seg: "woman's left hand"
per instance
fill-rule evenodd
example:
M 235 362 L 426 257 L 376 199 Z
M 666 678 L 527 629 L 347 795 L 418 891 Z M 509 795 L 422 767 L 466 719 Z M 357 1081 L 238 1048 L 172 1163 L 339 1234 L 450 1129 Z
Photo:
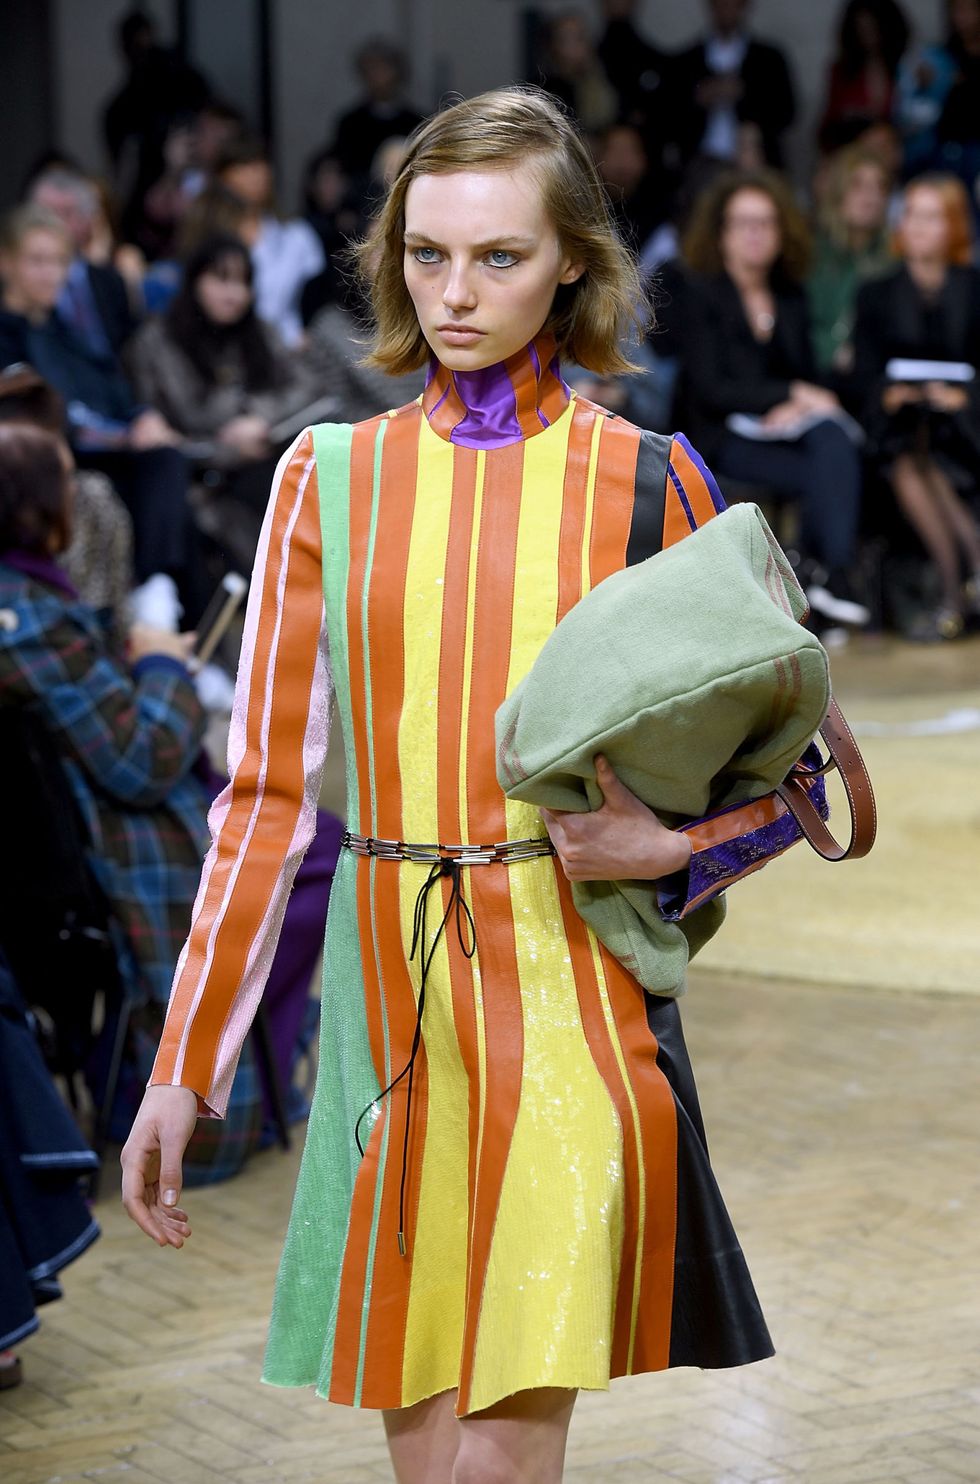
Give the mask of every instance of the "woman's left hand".
M 649 808 L 620 781 L 606 758 L 600 754 L 595 759 L 597 780 L 605 800 L 600 808 L 587 812 L 540 810 L 567 879 L 574 881 L 631 879 L 655 880 L 685 868 L 691 859 L 691 844 L 686 836 L 665 826 Z

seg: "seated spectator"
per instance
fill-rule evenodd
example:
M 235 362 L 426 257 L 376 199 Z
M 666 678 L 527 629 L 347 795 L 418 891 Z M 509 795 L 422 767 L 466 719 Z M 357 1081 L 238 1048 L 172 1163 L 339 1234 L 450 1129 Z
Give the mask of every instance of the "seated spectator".
M 28 197 L 32 203 L 60 220 L 71 241 L 73 253 L 66 280 L 56 305 L 60 317 L 95 355 L 116 354 L 135 329 L 136 321 L 129 288 L 122 275 L 111 262 L 94 263 L 89 255 L 97 229 L 101 226 L 102 206 L 96 186 L 81 174 L 61 168 L 44 172 L 35 179 Z
M 947 46 L 919 43 L 908 47 L 899 65 L 896 80 L 893 120 L 902 138 L 904 179 L 936 167 L 939 147 L 938 125 L 948 95 L 957 75 L 957 67 Z M 962 5 L 953 5 L 952 13 L 964 10 Z M 974 4 L 973 8 L 980 19 L 980 4 Z
M 811 607 L 834 624 L 866 624 L 871 614 L 852 594 L 849 575 L 855 556 L 861 489 L 861 468 L 859 451 L 846 430 L 838 397 L 816 381 L 806 300 L 802 286 L 809 248 L 807 229 L 785 182 L 777 175 L 730 173 L 720 178 L 697 203 L 684 243 L 684 260 L 693 273 L 685 289 L 679 422 L 720 477 L 760 486 L 799 501 L 805 584 Z
M 358 208 L 352 195 L 351 182 L 344 170 L 338 157 L 330 150 L 319 150 L 308 162 L 304 173 L 303 194 L 304 217 L 320 237 L 328 265 L 332 256 L 342 251 L 349 241 L 360 234 L 365 224 L 363 213 Z
M 617 117 L 620 109 L 619 100 L 600 59 L 585 16 L 579 9 L 566 9 L 549 18 L 544 29 L 544 50 L 538 79 L 540 86 L 560 100 L 586 134 L 595 135 L 608 128 Z
M 61 554 L 60 562 L 84 602 L 98 613 L 107 630 L 117 642 L 122 642 L 130 624 L 129 595 L 133 585 L 132 542 L 132 520 L 108 478 L 97 470 L 73 470 L 71 498 L 72 516 L 70 541 Z M 30 367 L 12 367 L 0 372 L 0 423 L 27 423 L 60 437 L 65 426 L 64 407 L 58 395 Z
M 65 444 L 37 428 L 8 424 L 0 428 L 0 608 L 9 616 L 0 629 L 0 707 L 30 707 L 49 729 L 84 826 L 89 864 L 121 930 L 119 969 L 135 1009 L 135 1033 L 110 1135 L 125 1134 L 148 1076 L 209 841 L 208 810 L 226 808 L 229 783 L 212 769 L 202 747 L 206 718 L 187 669 L 194 634 L 177 635 L 138 623 L 131 628 L 125 654 L 110 645 L 94 612 L 79 599 L 58 560 L 71 526 L 70 459 Z M 288 1088 L 299 1025 L 306 1012 L 311 977 L 322 945 L 328 894 L 340 842 L 341 822 L 319 810 L 317 832 L 297 875 L 264 1001 L 276 1064 Z M 261 1136 L 262 1106 L 251 1052 L 237 1075 L 229 1121 L 202 1121 L 190 1146 L 197 1180 L 219 1179 L 238 1170 Z M 243 723 L 240 715 L 232 721 L 232 747 Z
M 650 240 L 668 216 L 671 199 L 671 183 L 662 175 L 654 175 L 642 134 L 638 126 L 618 121 L 603 131 L 598 142 L 596 162 L 608 196 L 613 218 L 621 235 L 642 263 Z
M 887 222 L 890 182 L 879 158 L 854 145 L 834 157 L 825 173 L 812 261 L 806 282 L 817 370 L 821 377 L 850 374 L 853 364 L 853 327 L 857 292 L 861 283 L 888 270 L 892 263 Z
M 0 368 L 26 362 L 58 392 L 66 406 L 69 436 L 81 464 L 103 471 L 112 481 L 133 519 L 137 613 L 144 598 L 157 606 L 157 593 L 167 586 L 174 627 L 181 604 L 188 623 L 195 623 L 208 599 L 208 583 L 200 540 L 188 504 L 189 467 L 175 446 L 179 437 L 157 410 L 139 404 L 114 354 L 96 352 L 65 322 L 56 308 L 69 270 L 72 246 L 59 219 L 35 206 L 15 210 L 5 222 L 0 250 L 3 296 L 0 305 Z
M 780 49 L 751 37 L 746 23 L 751 0 L 707 0 L 711 25 L 708 35 L 675 58 L 671 65 L 671 116 L 683 162 L 699 154 L 735 162 L 742 125 L 757 125 L 764 157 L 771 166 L 783 164 L 782 136 L 793 121 L 795 110 L 794 92 L 787 62 Z
M 195 197 L 210 185 L 217 163 L 227 148 L 246 134 L 245 119 L 240 110 L 221 99 L 212 97 L 198 110 L 193 121 L 190 160 L 183 179 L 183 187 L 188 196 Z
M 840 19 L 836 53 L 831 64 L 824 111 L 819 131 L 819 141 L 824 151 L 831 152 L 854 142 L 869 125 L 892 117 L 895 102 L 897 70 L 909 40 L 909 24 L 896 0 L 847 0 Z
M 235 236 L 216 236 L 199 248 L 186 265 L 180 290 L 164 317 L 146 322 L 131 342 L 125 359 L 139 398 L 159 409 L 181 437 L 183 452 L 200 466 L 223 470 L 226 496 L 246 504 L 261 520 L 276 460 L 306 421 L 318 391 L 305 358 L 285 351 L 274 331 L 257 318 L 254 306 L 252 261 L 247 247 Z
M 370 311 L 359 294 L 356 279 L 332 266 L 308 287 L 316 289 L 316 310 L 308 326 L 308 354 L 318 392 L 335 400 L 336 410 L 330 414 L 332 420 L 357 422 L 402 405 L 421 395 L 425 385 L 426 374 L 424 369 L 397 377 L 365 363 L 366 341 L 364 329 Z
M 364 99 L 338 118 L 329 151 L 339 162 L 341 168 L 358 189 L 364 185 L 378 149 L 390 137 L 408 137 L 422 121 L 423 116 L 407 102 L 405 95 L 408 79 L 408 60 L 403 50 L 383 36 L 369 38 L 357 51 L 354 62 L 363 87 Z
M 273 327 L 286 345 L 296 345 L 302 340 L 302 323 L 299 306 L 303 285 L 325 267 L 324 251 L 319 237 L 307 221 L 300 219 L 282 220 L 275 214 L 273 173 L 266 150 L 256 141 L 243 140 L 230 145 L 221 158 L 216 169 L 216 181 L 236 196 L 260 218 L 260 225 L 252 247 L 255 281 L 256 310 L 260 318 Z
M 48 1072 L 24 1001 L 4 952 L 0 947 L 0 1227 L 0 1391 L 18 1384 L 22 1378 L 21 1362 L 12 1349 L 41 1326 L 36 1309 L 63 1296 L 58 1274 L 91 1246 L 100 1235 L 79 1183 L 79 1176 L 97 1167 L 97 1157 L 87 1146 Z
M 924 176 L 907 186 L 897 240 L 903 262 L 889 276 L 864 285 L 858 296 L 855 332 L 854 394 L 868 428 L 872 449 L 887 473 L 902 512 L 922 542 L 940 584 L 940 603 L 916 624 L 910 636 L 924 640 L 954 639 L 962 630 L 967 613 L 980 613 L 980 539 L 975 492 L 980 474 L 980 272 L 971 265 L 972 234 L 968 200 L 962 184 L 953 177 Z M 891 365 L 896 360 L 947 363 L 946 372 Z M 956 363 L 975 370 L 973 380 L 954 381 Z

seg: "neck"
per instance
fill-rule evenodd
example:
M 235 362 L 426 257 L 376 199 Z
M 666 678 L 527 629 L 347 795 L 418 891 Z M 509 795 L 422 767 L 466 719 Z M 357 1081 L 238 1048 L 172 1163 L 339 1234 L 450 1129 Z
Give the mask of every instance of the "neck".
M 22 316 L 33 324 L 41 324 L 51 311 L 49 307 L 40 307 L 34 302 L 19 293 L 14 285 L 7 285 L 3 295 L 3 304 L 8 311 Z
M 926 289 L 935 288 L 941 285 L 946 276 L 947 266 L 944 259 L 931 258 L 922 258 L 908 259 L 906 265 L 909 274 L 915 283 Z
M 726 271 L 739 291 L 751 291 L 755 289 L 768 288 L 770 279 L 770 270 L 757 267 L 753 265 L 737 265 L 729 263 L 725 265 Z
M 528 345 L 504 361 L 472 371 L 447 369 L 433 355 L 421 404 L 430 425 L 443 439 L 471 448 L 488 449 L 505 446 L 539 433 L 556 421 L 568 406 L 571 392 L 561 377 L 555 338 L 549 333 L 540 332 Z

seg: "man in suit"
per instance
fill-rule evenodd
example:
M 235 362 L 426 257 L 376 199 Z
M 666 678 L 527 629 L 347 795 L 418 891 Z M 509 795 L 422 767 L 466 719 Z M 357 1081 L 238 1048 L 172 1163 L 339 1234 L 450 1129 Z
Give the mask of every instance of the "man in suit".
M 752 124 L 758 131 L 766 162 L 777 167 L 783 165 L 782 136 L 795 115 L 795 98 L 788 65 L 780 49 L 751 37 L 746 26 L 750 0 L 707 0 L 711 28 L 706 36 L 676 58 L 673 65 L 673 129 L 684 161 L 698 154 L 734 161 L 739 148 L 741 130 Z
M 57 305 L 58 313 L 84 341 L 90 350 L 101 355 L 116 354 L 137 326 L 125 282 L 115 267 L 90 263 L 85 256 L 99 209 L 98 197 L 94 187 L 82 174 L 63 167 L 43 171 L 30 186 L 30 201 L 59 217 L 69 235 L 75 251 L 65 286 Z

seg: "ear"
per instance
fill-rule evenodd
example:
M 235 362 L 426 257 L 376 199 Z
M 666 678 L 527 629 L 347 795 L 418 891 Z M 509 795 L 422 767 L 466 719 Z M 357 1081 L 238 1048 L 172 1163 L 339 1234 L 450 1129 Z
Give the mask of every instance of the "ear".
M 572 263 L 566 265 L 559 277 L 559 283 L 564 284 L 570 284 L 578 280 L 585 272 L 585 265 L 580 263 Z

